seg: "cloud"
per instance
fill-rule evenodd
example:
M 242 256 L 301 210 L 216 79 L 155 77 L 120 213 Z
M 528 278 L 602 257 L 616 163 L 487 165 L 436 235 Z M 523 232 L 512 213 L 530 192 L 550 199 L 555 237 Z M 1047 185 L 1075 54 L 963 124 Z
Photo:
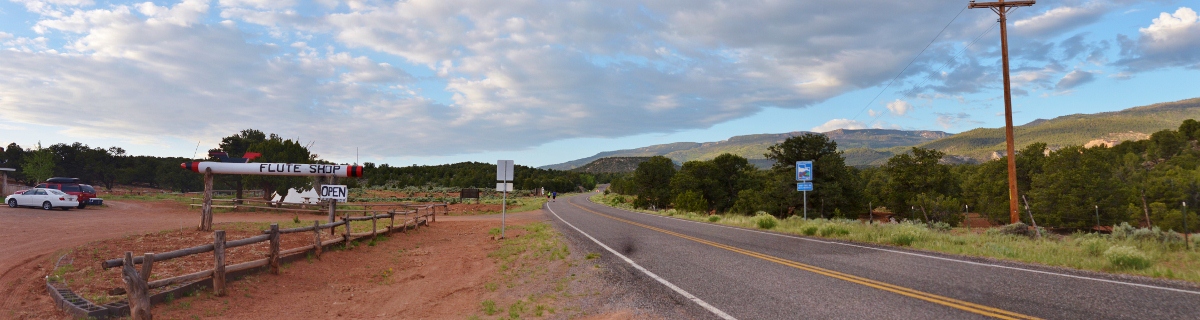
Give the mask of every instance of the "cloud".
M 1045 37 L 1057 35 L 1097 21 L 1109 11 L 1109 6 L 1096 2 L 1090 2 L 1084 5 L 1074 6 L 1063 6 L 1051 9 L 1030 18 L 1018 20 L 1013 23 L 1013 30 L 1016 36 L 1023 37 Z
M 912 105 L 905 101 L 897 99 L 895 101 L 887 103 L 886 108 L 893 114 L 902 116 L 909 112 L 912 108 Z
M 963 124 L 979 124 L 982 122 L 971 120 L 970 115 L 963 112 L 955 114 L 951 113 L 937 113 L 936 123 L 945 129 L 949 129 Z
M 1140 71 L 1171 67 L 1183 67 L 1200 68 L 1200 18 L 1193 9 L 1186 7 L 1180 7 L 1173 13 L 1162 12 L 1149 26 L 1139 29 L 1139 35 L 1136 42 L 1123 35 L 1118 36 L 1118 42 L 1121 47 L 1121 54 L 1125 57 L 1117 63 L 1133 71 Z
M 868 127 L 862 122 L 854 120 L 840 118 L 830 120 L 823 124 L 811 129 L 811 131 L 818 132 L 826 132 L 841 129 L 864 129 Z
M 1081 85 L 1095 80 L 1095 74 L 1091 72 L 1076 69 L 1062 77 L 1055 86 L 1055 89 L 1060 91 L 1069 90 Z

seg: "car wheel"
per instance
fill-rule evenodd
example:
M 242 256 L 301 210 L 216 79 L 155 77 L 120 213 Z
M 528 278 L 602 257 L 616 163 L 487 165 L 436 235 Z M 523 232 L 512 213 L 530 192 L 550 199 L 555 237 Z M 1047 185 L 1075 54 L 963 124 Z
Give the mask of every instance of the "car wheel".
M 75 208 L 79 209 L 83 209 L 85 208 L 87 204 L 82 202 Z
M 8 206 L 11 208 L 15 208 L 19 205 L 17 205 L 17 201 L 14 199 L 10 199 L 8 202 Z
M 42 204 L 42 208 L 45 210 L 50 210 L 53 208 L 50 202 L 48 201 L 47 201 Z

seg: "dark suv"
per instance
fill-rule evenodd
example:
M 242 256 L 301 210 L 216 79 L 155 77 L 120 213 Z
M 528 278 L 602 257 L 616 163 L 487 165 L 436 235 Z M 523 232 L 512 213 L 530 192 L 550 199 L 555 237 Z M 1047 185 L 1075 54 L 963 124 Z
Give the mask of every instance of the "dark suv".
M 68 194 L 78 196 L 79 202 L 78 209 L 84 209 L 96 195 L 95 191 L 91 186 L 80 184 L 78 178 L 72 178 L 54 177 L 47 179 L 47 181 L 36 186 L 36 188 L 48 188 L 60 190 Z

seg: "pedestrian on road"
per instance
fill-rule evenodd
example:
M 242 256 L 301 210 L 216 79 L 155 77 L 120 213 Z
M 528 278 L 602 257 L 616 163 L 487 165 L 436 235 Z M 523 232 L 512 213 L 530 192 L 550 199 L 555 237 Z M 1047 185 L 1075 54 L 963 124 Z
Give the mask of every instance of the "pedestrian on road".
M 557 194 L 557 193 L 555 190 L 553 193 L 552 191 L 551 197 L 553 203 L 556 198 Z

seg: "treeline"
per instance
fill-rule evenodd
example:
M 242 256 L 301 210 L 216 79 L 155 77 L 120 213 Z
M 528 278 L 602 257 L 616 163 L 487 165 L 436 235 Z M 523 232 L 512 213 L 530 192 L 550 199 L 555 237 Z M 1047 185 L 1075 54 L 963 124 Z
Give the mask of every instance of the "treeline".
M 0 154 L 0 167 L 14 168 L 16 172 L 10 172 L 9 177 L 24 185 L 33 185 L 55 176 L 80 178 L 82 182 L 111 189 L 118 184 L 144 186 L 185 191 L 202 189 L 202 182 L 194 173 L 181 170 L 178 164 L 192 160 L 185 158 L 171 157 L 130 156 L 120 147 L 102 148 L 93 148 L 77 142 L 72 144 L 55 144 L 44 148 L 39 145 L 32 148 L 23 148 L 14 142 L 7 145 Z
M 353 182 L 362 186 L 380 186 L 401 188 L 411 186 L 426 186 L 468 188 L 494 188 L 496 184 L 496 165 L 491 163 L 469 162 L 429 166 L 393 167 L 387 164 L 378 165 L 368 162 L 364 164 L 364 181 Z M 546 191 L 568 192 L 577 191 L 579 187 L 588 190 L 593 189 L 597 183 L 597 174 L 592 174 L 542 169 L 517 165 L 514 169 L 514 188 L 521 190 L 531 190 L 545 187 Z M 612 175 L 599 174 L 602 180 Z
M 872 210 L 892 212 L 899 219 L 960 223 L 968 210 L 999 223 L 1009 222 L 1006 158 L 975 164 L 950 165 L 944 161 L 945 154 L 937 150 L 917 148 L 889 158 L 883 166 L 860 169 L 847 166 L 835 142 L 822 135 L 811 134 L 790 138 L 770 148 L 765 156 L 776 163 L 770 170 L 755 170 L 743 157 L 727 154 L 708 161 L 686 161 L 678 171 L 668 158 L 657 157 L 640 165 L 633 174 L 614 180 L 611 191 L 636 196 L 634 206 L 751 214 L 760 210 L 780 217 L 801 213 L 803 200 L 794 180 L 794 163 L 800 160 L 814 160 L 814 191 L 807 193 L 809 216 L 855 218 Z M 1086 148 L 1075 146 L 1052 150 L 1044 143 L 1031 144 L 1016 154 L 1018 191 L 1022 206 L 1021 219 L 1029 225 L 1029 211 L 1040 226 L 1082 229 L 1125 222 L 1183 231 L 1185 202 L 1200 202 L 1200 144 L 1200 123 L 1190 119 L 1183 122 L 1177 130 L 1161 130 L 1146 140 L 1124 142 L 1115 146 Z M 1190 225 L 1200 223 L 1194 209 L 1186 213 Z
M 55 144 L 44 148 L 40 145 L 26 149 L 14 142 L 0 150 L 0 167 L 17 169 L 8 175 L 19 183 L 31 186 L 55 176 L 78 178 L 84 183 L 103 187 L 110 190 L 118 185 L 138 186 L 184 192 L 203 190 L 203 176 L 181 168 L 179 164 L 195 160 L 175 157 L 129 156 L 121 147 L 95 148 L 77 142 L 72 144 Z M 394 167 L 384 164 L 365 163 L 365 177 L 361 179 L 342 179 L 338 182 L 354 187 L 383 186 L 399 187 L 416 186 L 495 188 L 495 164 L 465 162 L 455 164 L 428 166 Z M 242 158 L 248 151 L 262 154 L 251 162 L 284 163 L 328 163 L 296 141 L 253 129 L 247 129 L 226 137 L 209 152 L 226 152 L 231 158 Z M 516 166 L 514 188 L 522 190 L 544 188 L 548 191 L 566 192 L 594 188 L 598 180 L 603 183 L 611 180 L 612 174 L 589 174 Z M 240 199 L 241 190 L 249 188 L 263 191 L 264 198 L 271 198 L 276 193 L 285 196 L 290 188 L 301 190 L 311 188 L 315 180 L 309 177 L 292 177 L 245 175 L 215 175 L 214 188 L 238 190 Z

